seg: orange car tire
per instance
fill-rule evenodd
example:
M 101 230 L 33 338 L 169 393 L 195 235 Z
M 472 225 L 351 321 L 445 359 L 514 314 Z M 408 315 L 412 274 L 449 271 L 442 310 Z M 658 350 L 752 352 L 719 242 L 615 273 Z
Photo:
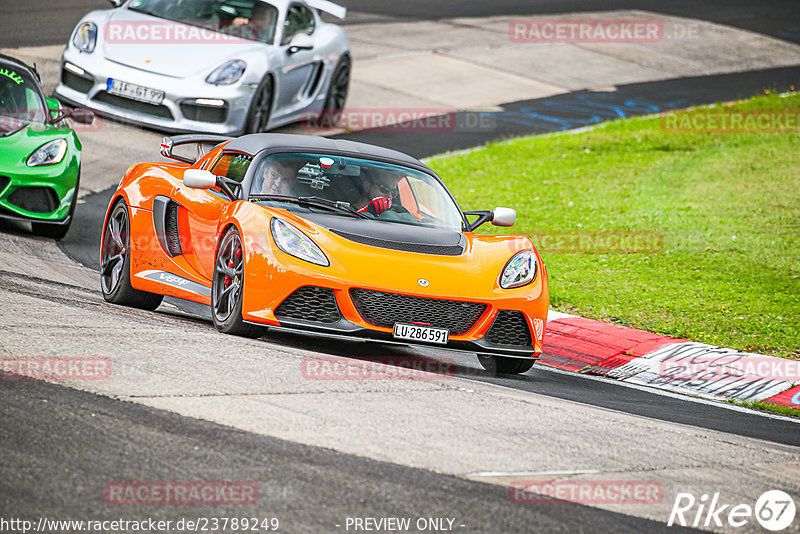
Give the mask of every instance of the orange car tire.
M 159 307 L 163 299 L 163 295 L 146 292 L 133 288 L 130 281 L 130 266 L 131 260 L 130 237 L 130 216 L 127 205 L 121 197 L 109 212 L 101 245 L 101 287 L 104 298 L 107 302 L 152 311 Z
M 220 238 L 216 253 L 212 282 L 211 309 L 212 318 L 215 326 L 220 332 L 249 338 L 259 338 L 266 332 L 266 328 L 245 322 L 242 317 L 242 307 L 244 288 L 244 279 L 245 257 L 241 237 L 237 228 L 232 225 L 225 230 Z

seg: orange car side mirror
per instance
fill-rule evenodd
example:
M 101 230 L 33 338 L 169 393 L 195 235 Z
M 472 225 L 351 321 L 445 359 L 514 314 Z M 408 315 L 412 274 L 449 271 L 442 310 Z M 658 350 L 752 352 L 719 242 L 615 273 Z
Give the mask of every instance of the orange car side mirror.
M 208 189 L 217 185 L 217 177 L 209 171 L 200 169 L 188 169 L 184 172 L 183 179 L 184 184 L 188 187 L 198 189 Z
M 516 211 L 510 208 L 500 207 L 496 207 L 492 212 L 493 216 L 491 221 L 494 226 L 505 227 L 511 227 L 515 224 L 516 218 Z

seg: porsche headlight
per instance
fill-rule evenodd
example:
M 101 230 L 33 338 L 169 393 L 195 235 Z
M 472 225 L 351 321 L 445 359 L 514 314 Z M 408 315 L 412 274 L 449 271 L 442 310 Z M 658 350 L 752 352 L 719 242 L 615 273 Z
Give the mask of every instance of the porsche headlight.
M 59 164 L 62 161 L 66 153 L 68 146 L 67 140 L 59 139 L 44 144 L 32 153 L 27 160 L 26 164 L 31 167 Z
M 97 26 L 92 22 L 85 22 L 79 26 L 73 38 L 73 43 L 80 51 L 88 53 L 92 53 L 95 49 L 97 37 Z
M 509 289 L 523 286 L 532 282 L 536 276 L 537 268 L 537 262 L 533 250 L 524 250 L 516 254 L 508 261 L 501 274 L 500 281 L 500 286 L 504 289 Z
M 239 60 L 233 60 L 225 63 L 216 69 L 206 78 L 206 82 L 215 85 L 229 85 L 238 81 L 242 76 L 246 69 L 246 62 Z
M 283 252 L 314 264 L 328 267 L 330 264 L 326 256 L 316 244 L 311 239 L 298 229 L 291 225 L 276 218 L 271 219 L 271 229 L 272 235 L 277 245 Z

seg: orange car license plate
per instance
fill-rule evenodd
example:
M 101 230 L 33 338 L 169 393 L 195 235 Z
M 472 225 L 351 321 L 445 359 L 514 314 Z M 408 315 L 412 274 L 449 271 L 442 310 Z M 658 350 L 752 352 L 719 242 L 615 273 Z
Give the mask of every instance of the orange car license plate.
M 439 328 L 409 324 L 395 323 L 393 331 L 393 337 L 397 339 L 443 344 L 448 343 L 449 334 L 449 330 Z

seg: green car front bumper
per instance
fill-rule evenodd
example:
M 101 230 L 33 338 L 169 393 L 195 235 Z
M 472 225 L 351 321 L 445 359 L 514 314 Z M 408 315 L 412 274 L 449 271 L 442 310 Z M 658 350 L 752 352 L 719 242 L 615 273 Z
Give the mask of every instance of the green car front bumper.
M 49 126 L 36 125 L 29 126 L 10 136 L 0 138 L 0 218 L 66 224 L 70 223 L 71 207 L 78 190 L 81 146 L 74 132 L 68 128 L 56 128 Z M 26 162 L 32 153 L 41 146 L 56 139 L 65 139 L 68 144 L 67 152 L 60 163 L 35 167 L 29 167 Z

